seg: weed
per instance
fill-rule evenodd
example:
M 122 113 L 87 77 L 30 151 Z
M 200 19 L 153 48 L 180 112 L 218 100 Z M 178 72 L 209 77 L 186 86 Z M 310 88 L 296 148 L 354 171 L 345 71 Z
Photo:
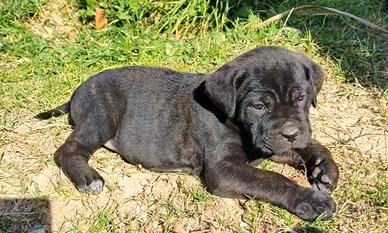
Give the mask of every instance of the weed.
M 96 232 L 117 232 L 117 230 L 116 226 L 113 221 L 113 220 L 115 213 L 115 208 L 106 208 L 99 211 L 95 214 L 95 215 L 91 217 L 91 225 L 87 232 L 93 233 Z
M 192 202 L 197 203 L 205 203 L 214 200 L 214 197 L 207 192 L 208 191 L 202 190 L 198 190 L 192 193 Z

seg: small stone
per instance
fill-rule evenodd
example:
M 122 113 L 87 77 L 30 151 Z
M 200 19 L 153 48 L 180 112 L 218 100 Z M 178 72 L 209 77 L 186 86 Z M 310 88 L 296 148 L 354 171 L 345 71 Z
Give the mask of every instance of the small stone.
M 241 228 L 247 228 L 250 226 L 248 224 L 244 222 L 240 222 L 240 224 L 239 224 Z
M 379 108 L 377 107 L 373 107 L 372 110 L 373 113 L 379 113 Z

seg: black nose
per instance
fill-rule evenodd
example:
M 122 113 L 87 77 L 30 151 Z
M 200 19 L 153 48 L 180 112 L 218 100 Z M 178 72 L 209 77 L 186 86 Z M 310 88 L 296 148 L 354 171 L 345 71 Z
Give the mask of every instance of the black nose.
M 287 121 L 282 125 L 281 129 L 280 134 L 284 137 L 290 142 L 291 142 L 295 141 L 297 134 L 298 136 L 299 131 L 298 126 L 297 128 L 296 124 L 291 121 Z

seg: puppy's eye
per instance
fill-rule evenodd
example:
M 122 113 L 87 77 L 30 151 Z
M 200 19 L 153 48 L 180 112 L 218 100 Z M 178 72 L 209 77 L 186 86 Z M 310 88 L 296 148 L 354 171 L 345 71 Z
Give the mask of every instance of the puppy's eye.
M 305 99 L 305 95 L 301 95 L 296 99 L 299 101 L 303 101 Z
M 253 105 L 253 109 L 254 108 L 257 110 L 265 110 L 265 105 L 263 104 L 257 104 Z

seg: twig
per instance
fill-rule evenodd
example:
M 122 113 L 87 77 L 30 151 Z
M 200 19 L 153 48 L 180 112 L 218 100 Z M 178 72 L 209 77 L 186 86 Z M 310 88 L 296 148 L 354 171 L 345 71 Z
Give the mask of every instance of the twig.
M 293 8 L 292 9 L 276 15 L 256 25 L 251 26 L 255 29 L 260 29 L 269 25 L 280 20 L 281 19 L 288 16 L 291 12 L 298 13 L 296 12 L 302 11 L 309 8 L 314 8 L 317 6 L 313 5 L 304 5 L 299 7 Z
M 288 18 L 292 13 L 298 13 L 306 11 L 306 10 L 316 8 L 321 9 L 332 12 L 336 15 L 340 15 L 348 17 L 357 21 L 367 27 L 371 28 L 376 31 L 380 33 L 381 33 L 381 35 L 388 38 L 388 30 L 385 29 L 377 25 L 357 16 L 350 13 L 338 10 L 333 8 L 315 5 L 304 5 L 302 6 L 296 7 L 279 14 L 276 15 L 260 23 L 251 26 L 255 29 L 260 29 L 278 21 L 286 17 Z M 311 16 L 315 16 L 316 13 Z
M 320 7 L 322 8 L 329 11 L 333 12 L 337 14 L 346 16 L 353 19 L 357 21 L 365 26 L 369 27 L 381 33 L 385 36 L 388 37 L 388 30 L 385 29 L 379 26 L 364 19 L 354 15 L 347 12 L 341 11 L 333 8 L 325 7 Z
M 292 8 L 287 16 L 287 17 L 281 29 L 281 31 L 280 29 L 276 36 L 277 38 L 280 34 L 284 29 L 289 19 L 289 18 L 291 15 L 294 9 L 295 8 Z

